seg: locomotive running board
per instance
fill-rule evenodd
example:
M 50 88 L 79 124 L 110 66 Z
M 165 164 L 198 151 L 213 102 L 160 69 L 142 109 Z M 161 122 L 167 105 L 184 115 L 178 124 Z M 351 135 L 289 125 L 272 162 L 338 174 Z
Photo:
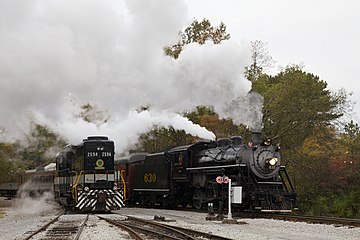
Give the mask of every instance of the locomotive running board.
M 152 189 L 148 188 L 150 189 L 132 189 L 135 191 L 147 191 L 162 192 L 168 192 L 171 190 L 167 189 Z
M 215 166 L 203 167 L 187 168 L 185 169 L 189 171 L 201 170 L 205 170 L 223 168 L 240 167 L 246 167 L 246 164 L 236 164 L 232 165 L 223 165 Z
M 262 184 L 267 185 L 265 184 L 277 185 L 281 185 L 284 183 L 280 182 L 257 182 L 258 184 Z
M 267 210 L 263 209 L 265 210 L 261 210 L 261 212 L 268 213 L 290 213 L 293 211 L 291 210 Z

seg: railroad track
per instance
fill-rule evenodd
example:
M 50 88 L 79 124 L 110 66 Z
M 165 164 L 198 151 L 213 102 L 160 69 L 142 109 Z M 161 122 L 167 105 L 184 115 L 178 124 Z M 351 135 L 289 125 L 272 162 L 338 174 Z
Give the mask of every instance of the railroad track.
M 292 221 L 297 222 L 320 223 L 318 224 L 332 224 L 336 226 L 345 226 L 360 227 L 360 219 L 337 218 L 333 217 L 313 216 L 308 216 L 292 215 L 288 215 L 274 214 L 271 218 L 275 219 Z
M 341 226 L 360 227 L 360 219 L 338 218 L 334 217 L 314 216 L 308 216 L 289 214 L 285 214 L 263 213 L 256 213 L 243 212 L 239 213 L 236 213 L 236 218 L 240 219 L 243 218 L 258 218 L 273 219 L 289 221 L 298 222 L 316 223 L 319 224 L 331 224 L 337 226 Z
M 208 239 L 217 240 L 232 240 L 232 239 L 214 235 L 207 233 L 197 231 L 174 226 L 170 226 L 156 222 L 148 220 L 127 216 L 126 220 L 117 221 L 102 217 L 98 216 L 101 219 L 106 221 L 111 224 L 119 227 L 126 231 L 136 240 L 155 239 L 184 240 L 182 239 L 193 240 L 201 239 L 204 240 Z
M 36 239 L 46 239 L 50 240 L 61 239 L 68 239 L 79 240 L 82 232 L 89 217 L 89 214 L 85 215 L 71 214 L 68 215 L 64 213 L 62 213 L 55 218 L 44 225 L 35 231 L 31 232 L 31 234 L 25 237 L 25 240 Z
M 251 212 L 235 212 L 232 216 L 236 219 L 241 220 L 244 218 L 258 218 L 273 219 L 289 221 L 298 222 L 316 223 L 321 224 L 330 224 L 338 226 L 360 227 L 360 219 L 338 218 L 334 217 L 314 216 L 305 216 L 301 215 L 284 213 L 284 214 L 271 213 Z M 203 209 L 199 210 L 195 209 L 180 208 L 178 209 L 172 209 L 174 210 L 190 212 L 206 213 L 207 211 Z M 224 215 L 226 216 L 228 210 L 224 210 Z M 159 207 L 154 209 L 163 209 Z M 140 208 L 143 206 L 137 206 Z M 150 207 L 144 207 L 147 208 L 152 208 Z

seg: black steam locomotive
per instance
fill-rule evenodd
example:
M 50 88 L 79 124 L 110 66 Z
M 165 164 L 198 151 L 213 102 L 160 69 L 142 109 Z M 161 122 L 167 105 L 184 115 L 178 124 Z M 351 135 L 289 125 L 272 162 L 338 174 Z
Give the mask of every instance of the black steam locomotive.
M 240 210 L 265 211 L 292 211 L 296 205 L 296 193 L 284 166 L 281 166 L 280 147 L 272 145 L 271 139 L 261 140 L 261 133 L 253 133 L 251 144 L 244 144 L 241 137 L 233 137 L 229 139 L 220 139 L 214 142 L 199 142 L 191 145 L 175 147 L 167 151 L 150 154 L 140 153 L 121 158 L 115 161 L 116 168 L 124 174 L 127 183 L 125 191 L 127 201 L 143 204 L 160 204 L 164 206 L 185 206 L 189 204 L 198 209 L 206 207 L 207 203 L 213 203 L 218 206 L 224 205 L 229 200 L 227 192 L 228 186 L 223 182 L 231 178 L 231 189 L 233 193 L 231 199 L 232 205 Z
M 54 187 L 55 199 L 61 204 L 74 209 L 82 211 L 109 211 L 120 208 L 124 205 L 123 200 L 123 192 L 117 187 L 118 180 L 118 176 L 114 170 L 114 142 L 105 137 L 89 137 L 78 145 L 69 145 L 61 152 L 56 157 L 56 169 L 54 183 Z

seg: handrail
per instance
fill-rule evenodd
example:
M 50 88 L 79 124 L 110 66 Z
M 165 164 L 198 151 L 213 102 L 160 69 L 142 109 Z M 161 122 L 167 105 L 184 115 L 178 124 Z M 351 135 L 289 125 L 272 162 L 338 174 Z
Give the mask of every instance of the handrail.
M 72 185 L 71 190 L 72 194 L 72 198 L 75 199 L 74 189 Z M 72 171 L 69 173 L 75 173 L 75 179 L 77 179 L 77 175 L 78 176 L 76 171 Z M 73 183 L 73 176 L 70 175 L 71 179 L 71 183 Z
M 77 176 L 76 175 L 76 179 L 75 182 L 72 187 L 72 198 L 77 202 L 78 202 L 77 197 L 77 186 L 79 181 L 82 174 L 84 174 L 84 173 L 83 169 L 82 171 L 79 171 L 81 172 L 77 175 L 77 172 L 75 172 Z
M 123 192 L 124 198 L 124 202 L 126 199 L 126 183 L 124 178 L 123 173 L 125 174 L 125 170 L 121 170 L 120 174 L 121 178 L 124 188 L 124 194 Z

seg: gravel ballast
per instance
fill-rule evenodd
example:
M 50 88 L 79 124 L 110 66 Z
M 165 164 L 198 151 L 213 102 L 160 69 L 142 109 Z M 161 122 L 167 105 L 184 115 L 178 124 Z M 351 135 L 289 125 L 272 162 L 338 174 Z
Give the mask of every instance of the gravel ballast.
M 360 228 L 338 227 L 333 225 L 313 224 L 267 219 L 238 219 L 237 221 L 243 224 L 225 224 L 219 221 L 209 221 L 205 220 L 207 214 L 172 210 L 129 208 L 124 208 L 114 212 L 115 214 L 105 214 L 102 216 L 114 219 L 121 219 L 125 217 L 116 214 L 127 215 L 149 219 L 154 219 L 154 215 L 165 217 L 166 221 L 164 223 L 206 232 L 234 239 L 265 240 L 282 240 L 286 239 L 293 240 L 342 240 L 346 239 L 351 240 L 360 239 Z M 57 204 L 52 202 L 48 199 L 26 200 L 5 200 L 1 197 L 0 204 L 0 220 L 0 228 L 1 230 L 0 239 L 8 240 L 13 239 L 24 239 L 27 232 L 35 230 L 58 215 L 61 211 Z M 86 225 L 83 233 L 80 239 L 129 239 L 129 235 L 122 230 L 109 224 L 93 215 L 91 215 Z

